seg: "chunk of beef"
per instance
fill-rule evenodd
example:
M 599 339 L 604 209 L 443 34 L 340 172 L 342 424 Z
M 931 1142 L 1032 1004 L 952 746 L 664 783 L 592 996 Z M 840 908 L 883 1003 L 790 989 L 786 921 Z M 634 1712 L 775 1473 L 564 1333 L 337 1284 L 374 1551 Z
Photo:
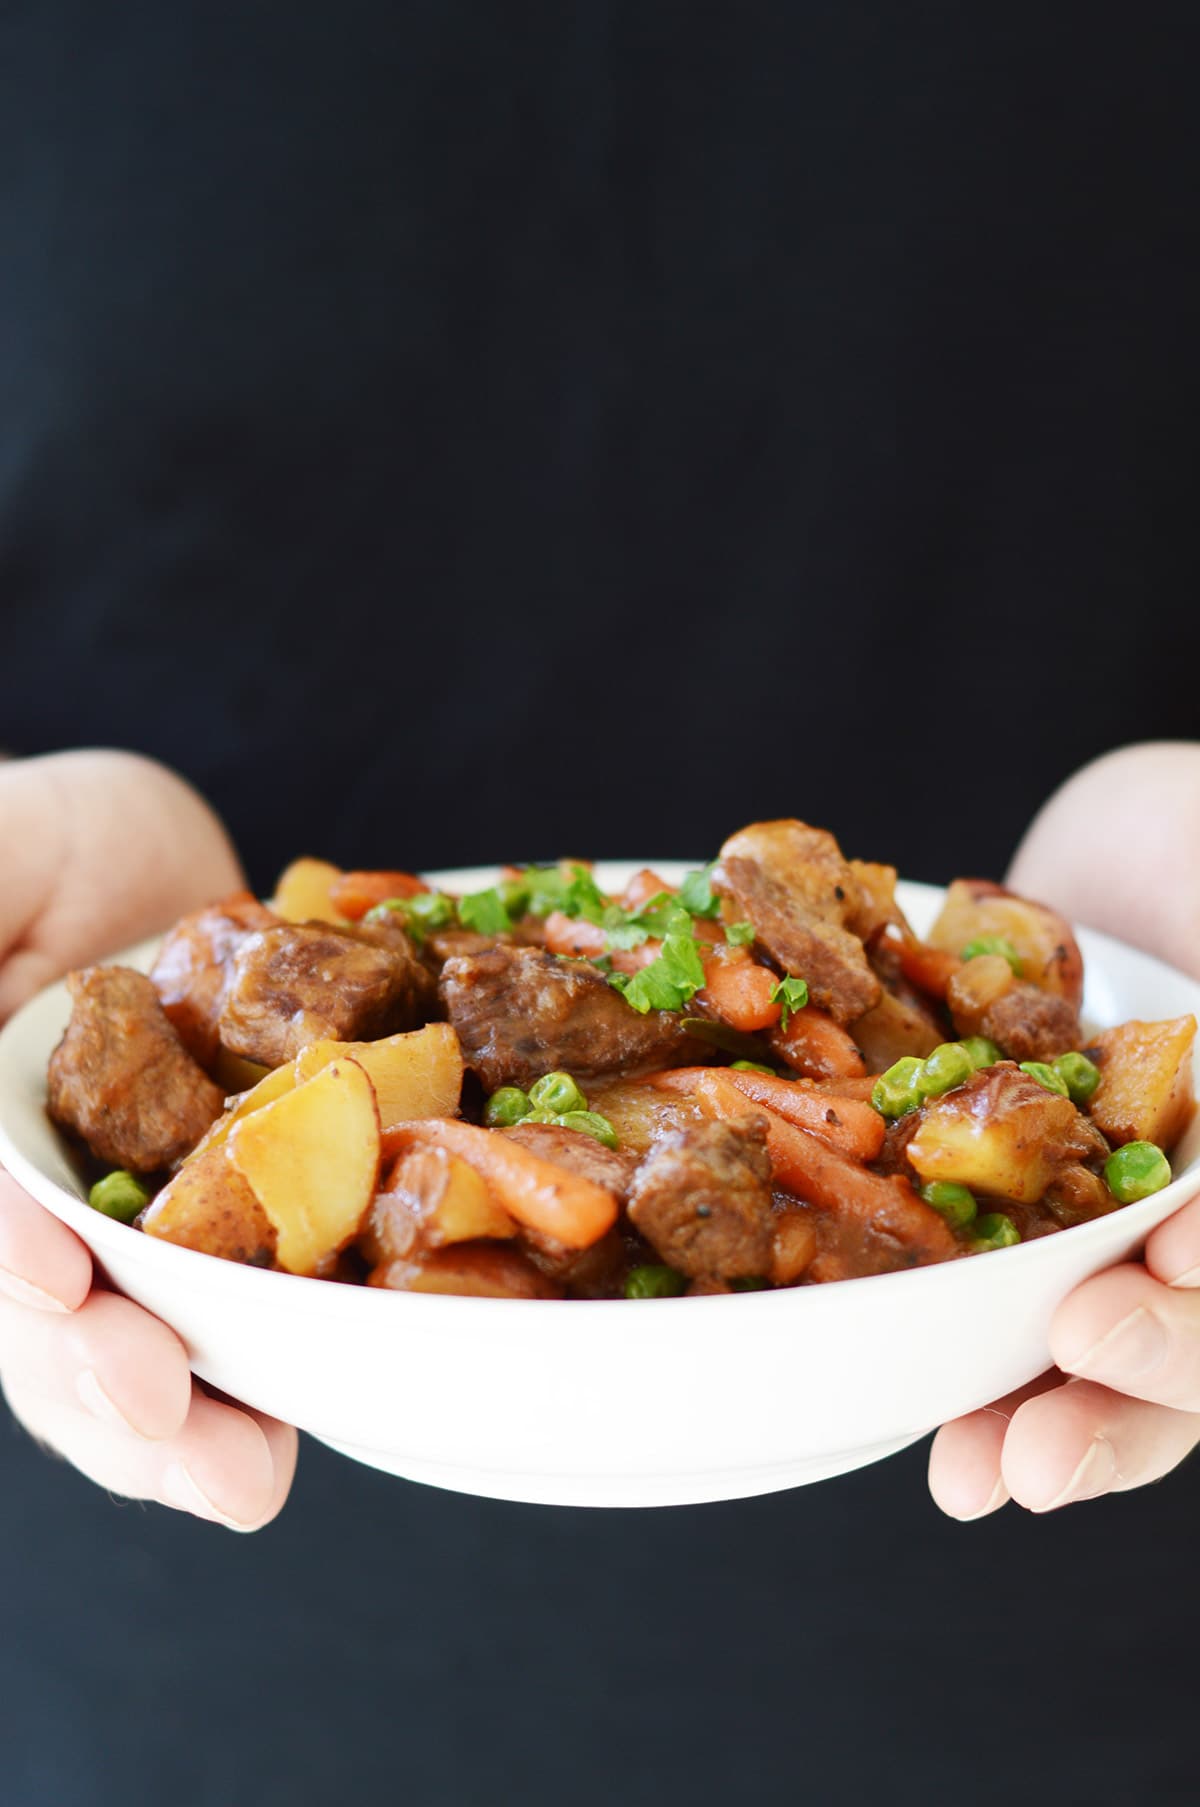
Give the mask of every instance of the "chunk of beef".
M 770 1160 L 767 1152 L 765 1120 L 757 1116 L 737 1122 L 709 1122 L 685 1129 L 661 1141 L 641 1163 L 630 1190 L 628 1216 L 665 1262 L 694 1280 L 719 1281 L 767 1275 L 771 1270 L 774 1230 Z
M 724 844 L 713 882 L 719 892 L 732 901 L 736 915 L 752 922 L 758 942 L 787 973 L 807 980 L 810 1000 L 844 1027 L 878 1004 L 882 986 L 869 964 L 862 943 L 844 926 L 862 905 L 861 889 L 832 835 L 792 819 L 756 824 L 739 832 Z
M 140 1173 L 151 1173 L 171 1166 L 189 1152 L 223 1110 L 224 1097 L 190 1055 L 166 1015 L 154 986 L 146 976 L 123 967 L 94 967 L 70 974 L 67 982 L 74 1002 L 71 1020 L 49 1066 L 49 1112 L 54 1121 L 82 1139 L 99 1162 Z
M 1065 997 L 1056 996 L 1030 983 L 1018 981 L 983 1012 L 979 1032 L 997 1043 L 1015 1061 L 1047 1061 L 1062 1053 L 1081 1046 L 1083 1035 L 1077 1011 Z
M 150 976 L 167 1015 L 189 1052 L 203 1066 L 210 1069 L 217 1056 L 219 1044 L 218 1025 L 233 967 L 234 955 L 248 934 L 275 925 L 279 919 L 250 893 L 245 891 L 183 918 L 165 938 Z
M 477 1073 L 488 1092 L 508 1083 L 526 1087 L 549 1070 L 564 1069 L 581 1079 L 618 1071 L 649 1070 L 706 1058 L 684 1032 L 679 1016 L 662 1010 L 639 1016 L 606 981 L 604 974 L 588 963 L 562 960 L 544 950 L 498 946 L 480 955 L 448 960 L 440 982 L 440 994 L 449 1019 L 458 1034 L 467 1065 Z
M 413 940 L 398 919 L 391 917 L 385 920 L 363 921 L 338 927 L 338 932 L 363 943 L 391 952 L 406 965 L 412 989 L 415 1020 L 412 1026 L 417 1027 L 441 1015 L 435 975 L 421 957 Z M 322 927 L 326 925 L 311 924 L 305 926 Z
M 417 962 L 396 948 L 375 946 L 326 924 L 286 924 L 249 935 L 236 950 L 234 970 L 219 1021 L 220 1042 L 232 1052 L 270 1067 L 279 1067 L 315 1040 L 372 1040 L 420 1025 L 423 1001 L 427 981 Z

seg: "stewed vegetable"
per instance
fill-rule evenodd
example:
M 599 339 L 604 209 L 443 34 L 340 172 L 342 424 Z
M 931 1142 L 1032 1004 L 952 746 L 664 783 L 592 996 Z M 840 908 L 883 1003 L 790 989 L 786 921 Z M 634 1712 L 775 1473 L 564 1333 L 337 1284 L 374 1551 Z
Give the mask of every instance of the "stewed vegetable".
M 957 880 L 927 938 L 905 921 L 892 868 L 845 858 L 832 835 L 796 820 L 751 824 L 676 886 L 647 868 L 610 894 L 585 861 L 506 869 L 492 886 L 455 896 L 402 869 L 349 872 L 306 858 L 282 875 L 271 906 L 242 894 L 186 918 L 167 936 L 149 979 L 114 967 L 72 976 L 73 1016 L 49 1069 L 49 1110 L 82 1152 L 94 1208 L 149 1234 L 228 1259 L 382 1289 L 518 1299 L 656 1299 L 785 1288 L 877 1274 L 1000 1250 L 1146 1198 L 1171 1181 L 1169 1156 L 1193 1113 L 1194 1017 L 1087 1031 L 1080 1020 L 1083 965 L 1071 928 L 1053 911 L 981 880 Z

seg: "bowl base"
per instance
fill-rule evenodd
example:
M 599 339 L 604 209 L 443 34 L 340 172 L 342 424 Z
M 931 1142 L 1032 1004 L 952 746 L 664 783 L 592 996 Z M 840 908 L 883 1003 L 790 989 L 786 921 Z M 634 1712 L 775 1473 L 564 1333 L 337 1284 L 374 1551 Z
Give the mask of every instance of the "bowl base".
M 703 1504 L 756 1496 L 803 1486 L 844 1474 L 896 1454 L 929 1433 L 923 1429 L 867 1446 L 786 1464 L 694 1474 L 669 1475 L 572 1475 L 469 1468 L 410 1460 L 386 1451 L 348 1444 L 329 1437 L 315 1438 L 346 1458 L 411 1481 L 477 1496 L 530 1504 L 600 1508 L 646 1508 Z

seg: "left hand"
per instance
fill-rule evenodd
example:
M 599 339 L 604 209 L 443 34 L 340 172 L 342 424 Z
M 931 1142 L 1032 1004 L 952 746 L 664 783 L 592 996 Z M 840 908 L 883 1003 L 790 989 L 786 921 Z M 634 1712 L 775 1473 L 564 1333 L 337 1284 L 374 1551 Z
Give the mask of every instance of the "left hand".
M 1009 1397 L 941 1428 L 931 1448 L 929 1482 L 935 1500 L 951 1517 L 980 1518 L 1012 1499 L 1036 1513 L 1155 1480 L 1177 1465 L 1200 1441 L 1200 1198 L 1195 1198 L 1152 1234 L 1141 1262 L 1124 1264 L 1084 1282 L 1058 1309 L 1049 1341 L 1056 1370 Z M 1123 938 L 1200 977 L 1200 744 L 1129 747 L 1077 773 L 1045 806 L 1020 847 L 1009 878 L 1015 890 L 1052 903 L 1067 915 Z

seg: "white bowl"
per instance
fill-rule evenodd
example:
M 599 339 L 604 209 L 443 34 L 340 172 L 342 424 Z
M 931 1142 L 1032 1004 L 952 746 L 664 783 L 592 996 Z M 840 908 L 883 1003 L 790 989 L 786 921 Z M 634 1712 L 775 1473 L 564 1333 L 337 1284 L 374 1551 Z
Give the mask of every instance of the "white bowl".
M 1200 1121 L 1175 1155 L 1176 1181 L 1158 1195 L 1095 1221 L 1024 1245 L 944 1266 L 789 1291 L 662 1301 L 502 1301 L 396 1293 L 294 1277 L 229 1263 L 153 1239 L 90 1210 L 63 1143 L 44 1114 L 46 1064 L 69 1016 L 69 999 L 61 984 L 35 998 L 0 1034 L 0 1159 L 21 1184 L 84 1240 L 115 1286 L 177 1330 L 202 1380 L 300 1428 L 348 1456 L 389 1472 L 459 1491 L 536 1503 L 638 1507 L 715 1501 L 785 1489 L 847 1471 L 894 1453 L 946 1420 L 990 1402 L 1048 1367 L 1048 1326 L 1056 1305 L 1085 1277 L 1128 1256 L 1200 1186 Z M 1095 1025 L 1200 1012 L 1200 985 L 1147 956 L 1097 934 L 1083 932 L 1087 1017 Z M 900 901 L 919 931 L 933 922 L 942 893 L 933 887 L 904 883 Z M 617 891 L 637 865 L 611 862 L 597 868 L 600 885 Z M 469 889 L 495 881 L 481 870 L 438 875 L 447 887 Z M 154 952 L 149 943 L 124 958 L 144 968 Z M 660 875 L 675 882 L 687 867 L 659 861 Z

